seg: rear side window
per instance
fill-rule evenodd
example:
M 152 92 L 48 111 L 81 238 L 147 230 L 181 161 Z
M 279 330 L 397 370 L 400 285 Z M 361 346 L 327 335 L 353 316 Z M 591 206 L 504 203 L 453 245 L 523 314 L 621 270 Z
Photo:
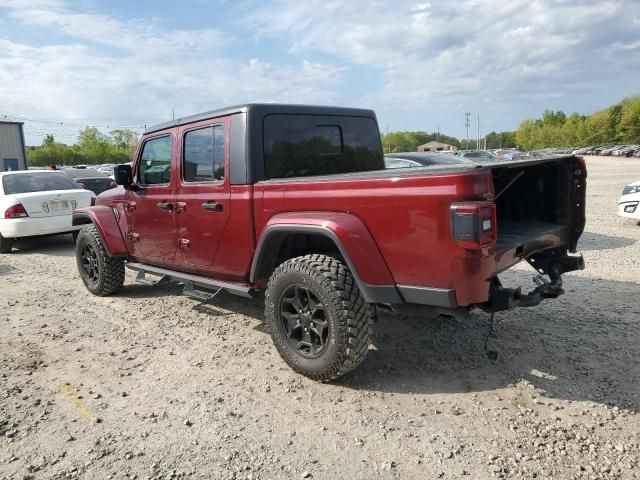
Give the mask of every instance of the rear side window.
M 377 124 L 373 118 L 312 115 L 276 114 L 266 116 L 263 123 L 265 173 L 267 178 L 285 178 L 335 174 L 376 170 L 383 170 L 385 167 Z
M 165 184 L 170 183 L 172 145 L 171 136 L 166 136 L 148 140 L 144 145 L 138 168 L 138 182 L 142 185 Z
M 78 183 L 63 173 L 43 173 L 37 173 L 6 175 L 2 178 L 4 193 L 7 195 L 45 191 L 64 190 L 78 189 L 82 188 Z
M 187 132 L 184 138 L 183 167 L 183 177 L 186 182 L 209 182 L 219 180 L 223 180 L 225 175 L 225 130 L 223 125 L 217 125 Z

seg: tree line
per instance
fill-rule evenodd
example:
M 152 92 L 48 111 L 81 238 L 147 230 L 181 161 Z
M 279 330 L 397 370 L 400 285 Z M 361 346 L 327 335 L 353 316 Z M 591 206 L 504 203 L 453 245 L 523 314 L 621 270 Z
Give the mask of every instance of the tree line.
M 517 143 L 521 145 L 524 150 L 532 150 L 550 147 L 572 147 L 607 144 L 607 143 L 640 144 L 640 95 L 635 95 L 624 99 L 619 103 L 587 116 L 574 113 L 568 116 L 562 111 L 545 110 L 540 119 L 527 119 L 521 122 L 516 132 Z
M 110 163 L 116 164 L 131 162 L 138 140 L 138 134 L 132 130 L 124 129 L 114 129 L 107 134 L 100 132 L 96 127 L 87 127 L 79 132 L 78 141 L 71 145 L 56 142 L 54 136 L 50 134 L 45 136 L 41 146 L 33 147 L 27 147 L 27 157 L 29 165 L 35 166 L 62 165 L 72 165 L 85 164 L 92 165 Z
M 474 149 L 477 143 L 477 139 L 469 139 L 467 147 L 467 139 L 462 139 L 438 133 L 428 133 L 424 131 L 399 131 L 381 135 L 383 147 L 385 153 L 392 153 L 416 151 L 418 146 L 432 141 L 436 141 L 454 146 L 459 149 Z M 510 148 L 516 147 L 516 143 L 515 132 L 506 131 L 500 132 L 493 131 L 485 136 L 487 149 Z
M 526 151 L 552 147 L 573 147 L 611 143 L 640 144 L 640 95 L 624 98 L 621 102 L 587 116 L 575 113 L 567 116 L 562 110 L 545 110 L 540 119 L 527 119 L 521 122 L 516 131 L 491 132 L 484 137 L 487 149 L 510 148 L 518 147 Z M 75 144 L 67 145 L 56 142 L 53 135 L 46 135 L 41 146 L 27 148 L 28 163 L 33 166 L 120 163 L 131 162 L 138 140 L 138 134 L 132 130 L 124 129 L 113 130 L 106 134 L 93 127 L 87 127 L 79 132 L 78 140 Z M 417 131 L 399 131 L 381 135 L 382 144 L 385 153 L 416 151 L 418 146 L 433 141 L 449 144 L 459 149 L 475 148 L 476 138 L 467 140 L 435 132 Z

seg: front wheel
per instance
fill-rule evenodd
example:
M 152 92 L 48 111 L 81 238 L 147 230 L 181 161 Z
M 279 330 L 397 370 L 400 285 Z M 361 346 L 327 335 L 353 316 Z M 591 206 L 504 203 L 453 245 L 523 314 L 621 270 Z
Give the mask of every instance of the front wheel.
M 106 296 L 116 292 L 123 286 L 125 275 L 123 258 L 109 256 L 103 244 L 99 232 L 93 224 L 82 229 L 78 234 L 76 245 L 76 257 L 79 274 L 87 289 L 96 296 Z
M 1 235 L 0 236 L 0 253 L 4 254 L 5 253 L 9 253 L 11 252 L 13 247 L 14 239 L 10 238 L 6 238 Z
M 330 381 L 347 373 L 362 363 L 367 355 L 371 330 L 375 315 L 374 307 L 366 303 L 351 273 L 343 263 L 335 258 L 323 255 L 313 254 L 288 260 L 279 266 L 271 276 L 265 295 L 265 316 L 274 344 L 287 364 L 297 372 L 317 381 Z

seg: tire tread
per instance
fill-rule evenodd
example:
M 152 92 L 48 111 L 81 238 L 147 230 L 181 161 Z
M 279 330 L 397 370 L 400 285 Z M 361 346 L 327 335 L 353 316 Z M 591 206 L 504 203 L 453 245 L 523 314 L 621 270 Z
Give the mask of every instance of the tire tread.
M 284 355 L 278 344 L 274 342 L 284 359 L 293 370 L 310 378 L 317 381 L 326 382 L 333 380 L 351 371 L 361 364 L 367 356 L 373 324 L 375 320 L 375 307 L 366 303 L 351 273 L 344 263 L 338 259 L 330 256 L 319 254 L 309 254 L 288 260 L 280 265 L 272 274 L 266 293 L 266 318 L 268 323 L 273 321 L 269 316 L 269 310 L 268 306 L 272 296 L 272 288 L 283 274 L 292 270 L 308 274 L 331 292 L 338 317 L 346 320 L 338 323 L 338 330 L 335 335 L 344 346 L 330 366 L 320 373 L 310 373 L 303 370 Z M 276 328 L 273 324 L 270 329 Z

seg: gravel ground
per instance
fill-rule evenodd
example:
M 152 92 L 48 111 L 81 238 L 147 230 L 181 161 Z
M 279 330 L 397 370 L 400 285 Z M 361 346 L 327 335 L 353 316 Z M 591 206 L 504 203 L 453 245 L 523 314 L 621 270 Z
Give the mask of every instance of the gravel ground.
M 485 356 L 485 338 L 489 331 L 488 315 L 477 311 L 469 322 L 423 320 L 382 313 L 368 359 L 357 371 L 332 384 L 317 384 L 293 373 L 281 361 L 262 326 L 262 304 L 222 294 L 210 306 L 180 295 L 178 286 L 157 287 L 135 284 L 129 272 L 125 291 L 112 298 L 94 298 L 84 288 L 77 273 L 69 236 L 21 242 L 17 253 L 0 256 L 0 478 L 133 478 L 297 479 L 554 478 L 640 478 L 640 366 L 640 307 L 640 226 L 615 216 L 616 201 L 625 184 L 640 178 L 639 159 L 589 158 L 588 223 L 580 246 L 588 268 L 565 276 L 566 295 L 535 307 L 498 314 L 488 347 L 500 353 L 495 362 Z M 531 285 L 532 270 L 521 264 L 507 274 L 507 281 Z

